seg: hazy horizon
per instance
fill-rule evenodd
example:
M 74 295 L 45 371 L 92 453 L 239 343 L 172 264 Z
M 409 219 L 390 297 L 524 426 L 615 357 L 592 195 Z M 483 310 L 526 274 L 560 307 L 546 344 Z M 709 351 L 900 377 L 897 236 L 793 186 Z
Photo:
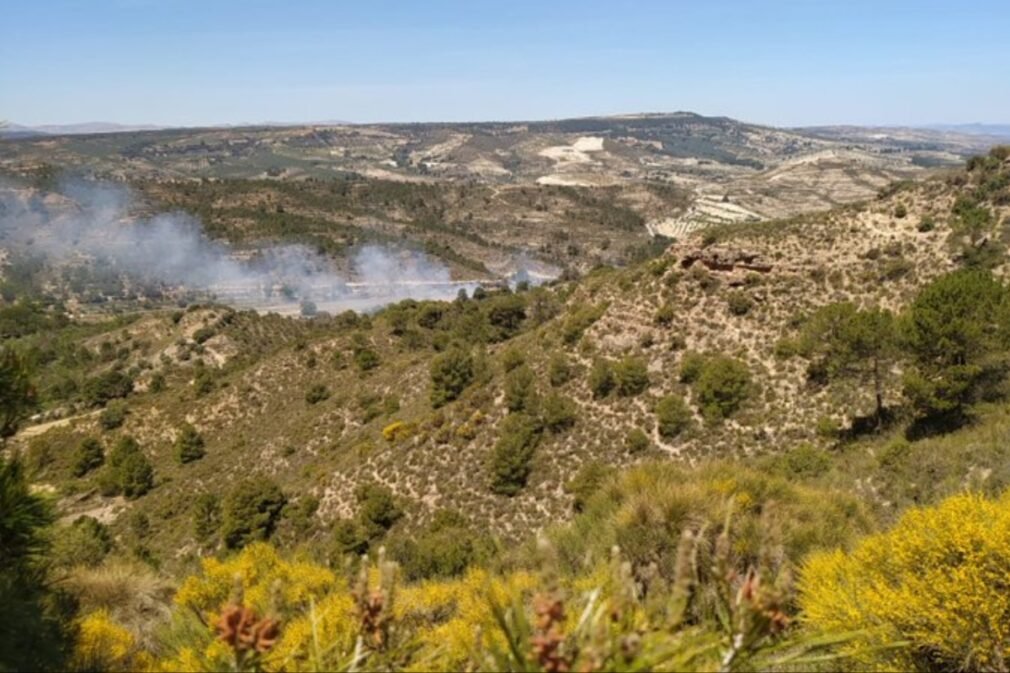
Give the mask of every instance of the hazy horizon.
M 431 2 L 423 4 L 298 2 L 283 6 L 263 0 L 165 3 L 154 0 L 53 0 L 9 6 L 0 33 L 0 57 L 19 66 L 0 70 L 0 117 L 28 126 L 66 124 L 92 120 L 131 125 L 186 126 L 339 120 L 361 123 L 556 119 L 676 109 L 785 127 L 829 125 L 918 126 L 970 123 L 1002 123 L 1010 106 L 1010 49 L 1003 35 L 1010 22 L 1010 5 L 990 0 L 959 7 L 946 2 L 840 3 L 717 1 L 703 5 L 642 1 L 630 9 L 597 2 L 560 2 L 545 6 L 525 0 L 506 3 Z

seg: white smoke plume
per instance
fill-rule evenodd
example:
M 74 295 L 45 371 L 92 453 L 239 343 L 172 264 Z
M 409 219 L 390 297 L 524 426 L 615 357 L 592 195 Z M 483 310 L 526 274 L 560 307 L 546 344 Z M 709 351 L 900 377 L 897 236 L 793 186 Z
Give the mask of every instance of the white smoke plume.
M 132 277 L 169 286 L 209 292 L 226 304 L 283 310 L 308 299 L 327 310 L 357 309 L 366 311 L 403 298 L 452 299 L 461 288 L 471 289 L 475 284 L 452 282 L 448 268 L 420 253 L 365 245 L 351 259 L 352 273 L 346 276 L 337 272 L 331 260 L 302 245 L 286 245 L 263 248 L 242 257 L 228 245 L 208 239 L 199 221 L 183 213 L 167 213 L 146 217 L 135 216 L 135 203 L 126 188 L 78 181 L 64 186 L 56 193 L 45 194 L 0 184 L 0 247 L 42 255 L 55 265 L 89 259 Z

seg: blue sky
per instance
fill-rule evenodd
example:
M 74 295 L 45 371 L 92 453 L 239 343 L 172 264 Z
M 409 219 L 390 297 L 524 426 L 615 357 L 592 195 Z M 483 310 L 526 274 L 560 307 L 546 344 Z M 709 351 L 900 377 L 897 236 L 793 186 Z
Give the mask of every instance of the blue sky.
M 1010 1 L 861 0 L 797 1 L 726 0 L 601 2 L 403 0 L 399 2 L 216 0 L 5 0 L 0 17 L 0 118 L 26 124 L 103 121 L 189 125 L 267 121 L 345 120 L 354 121 L 514 120 L 650 111 L 686 110 L 778 125 L 1010 122 Z

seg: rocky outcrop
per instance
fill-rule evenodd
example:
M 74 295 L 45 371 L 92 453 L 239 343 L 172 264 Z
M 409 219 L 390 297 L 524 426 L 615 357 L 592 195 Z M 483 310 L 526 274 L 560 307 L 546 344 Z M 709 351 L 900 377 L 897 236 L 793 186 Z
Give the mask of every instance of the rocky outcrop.
M 690 268 L 696 263 L 701 263 L 710 270 L 715 271 L 731 272 L 737 270 L 742 270 L 767 273 L 773 269 L 773 265 L 768 261 L 762 258 L 759 253 L 736 249 L 721 247 L 708 247 L 694 250 L 687 253 L 681 259 L 682 268 Z

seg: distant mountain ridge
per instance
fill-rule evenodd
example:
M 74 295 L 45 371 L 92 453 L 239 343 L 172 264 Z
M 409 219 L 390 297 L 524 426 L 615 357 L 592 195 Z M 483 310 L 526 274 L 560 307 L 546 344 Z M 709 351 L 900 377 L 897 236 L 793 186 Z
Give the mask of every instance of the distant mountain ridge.
M 1010 137 L 1010 124 L 966 123 L 968 124 L 942 124 L 932 125 L 925 127 L 934 130 L 955 132 L 972 135 L 994 136 L 1001 137 Z

